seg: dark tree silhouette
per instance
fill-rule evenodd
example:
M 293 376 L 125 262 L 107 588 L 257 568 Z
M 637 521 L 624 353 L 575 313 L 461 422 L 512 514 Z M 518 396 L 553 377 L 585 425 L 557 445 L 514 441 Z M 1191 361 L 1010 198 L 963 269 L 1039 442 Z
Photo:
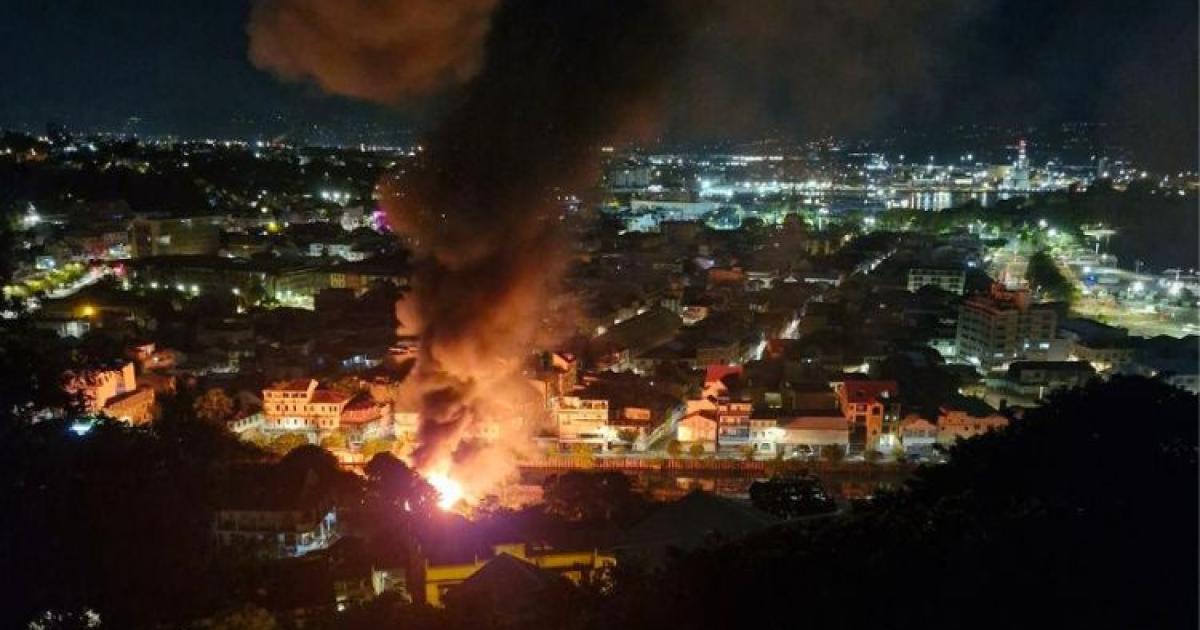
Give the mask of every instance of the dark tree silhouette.
M 774 528 L 740 543 L 700 550 L 680 557 L 663 571 L 621 571 L 594 627 L 658 628 L 793 627 L 800 616 L 811 627 L 890 628 L 1037 627 L 1196 627 L 1197 584 L 1197 397 L 1159 382 L 1132 378 L 1117 378 L 1055 395 L 1049 403 L 1007 429 L 960 442 L 949 450 L 949 464 L 920 469 L 904 490 L 883 494 L 842 519 Z

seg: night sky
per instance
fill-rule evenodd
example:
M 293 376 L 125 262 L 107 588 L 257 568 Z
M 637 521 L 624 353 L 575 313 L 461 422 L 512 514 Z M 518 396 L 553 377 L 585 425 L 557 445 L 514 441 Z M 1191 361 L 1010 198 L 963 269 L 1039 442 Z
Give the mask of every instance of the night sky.
M 904 126 L 935 128 L 964 123 L 1049 124 L 1076 119 L 1137 124 L 1137 131 L 1122 138 L 1153 161 L 1194 160 L 1196 131 L 1197 15 L 1195 0 L 1013 0 L 885 2 L 881 0 L 761 0 L 741 4 L 695 35 L 687 67 L 669 79 L 675 94 L 665 128 L 676 137 L 746 138 L 778 131 L 805 138 L 824 133 L 878 133 Z M 247 58 L 249 2 L 226 0 L 171 0 L 165 3 L 130 0 L 7 1 L 0 27 L 0 126 L 40 130 L 50 120 L 78 129 L 120 129 L 130 115 L 142 118 L 139 131 L 188 135 L 273 134 L 307 123 L 350 129 L 369 122 L 395 128 L 420 126 L 437 104 L 413 99 L 390 109 L 323 94 L 310 84 L 283 81 L 251 65 Z

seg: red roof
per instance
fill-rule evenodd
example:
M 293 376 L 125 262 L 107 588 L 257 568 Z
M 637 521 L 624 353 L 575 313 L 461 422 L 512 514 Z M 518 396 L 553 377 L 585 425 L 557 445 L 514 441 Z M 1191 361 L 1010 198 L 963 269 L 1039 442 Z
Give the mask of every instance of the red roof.
M 738 365 L 733 366 L 727 365 L 713 364 L 706 366 L 706 371 L 705 382 L 709 383 L 723 380 L 727 376 L 734 374 L 741 376 L 743 372 L 742 366 Z
M 313 394 L 311 401 L 313 403 L 339 403 L 347 401 L 351 396 L 334 390 L 316 390 Z
M 898 384 L 894 381 L 859 380 L 844 382 L 842 386 L 845 392 L 846 400 L 851 403 L 867 403 L 896 396 L 898 392 Z
M 344 411 L 353 411 L 373 409 L 376 409 L 376 404 L 370 396 L 366 395 L 357 395 L 345 406 Z

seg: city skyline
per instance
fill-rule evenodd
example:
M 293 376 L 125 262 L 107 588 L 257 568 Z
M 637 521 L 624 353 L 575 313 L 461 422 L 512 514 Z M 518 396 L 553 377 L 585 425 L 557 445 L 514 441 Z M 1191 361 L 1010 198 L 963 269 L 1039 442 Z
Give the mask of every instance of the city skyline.
M 1193 167 L 1196 157 L 1169 139 L 1195 136 L 1195 106 L 1177 107 L 1178 103 L 1196 103 L 1195 5 L 1181 0 L 1158 4 L 1151 12 L 1132 2 L 924 2 L 897 13 L 871 1 L 853 15 L 825 3 L 793 4 L 769 0 L 750 18 L 720 14 L 689 45 L 682 69 L 670 87 L 671 101 L 661 133 L 668 142 L 751 140 L 767 137 L 802 140 L 823 136 L 881 137 L 903 130 L 940 134 L 958 124 L 1050 127 L 1071 121 L 1112 123 L 1111 142 L 1132 147 L 1142 160 L 1163 168 Z M 259 138 L 293 137 L 305 142 L 355 144 L 384 138 L 389 144 L 424 130 L 454 99 L 453 89 L 404 97 L 384 105 L 325 94 L 312 81 L 282 81 L 255 67 L 248 55 L 250 4 L 238 1 L 157 3 L 149 5 L 124 0 L 103 6 L 83 2 L 23 3 L 10 9 L 0 34 L 8 58 L 38 61 L 8 64 L 0 72 L 0 86 L 11 94 L 0 101 L 0 126 L 42 132 L 50 122 L 81 131 L 136 131 L 144 135 Z M 753 41 L 745 33 L 765 30 L 769 21 L 786 34 Z M 749 118 L 728 115 L 740 111 L 752 101 Z
M 0 19 L 0 228 L 0 573 L 0 627 L 33 630 L 479 630 L 960 629 L 1197 627 L 1200 434 L 1200 168 L 1197 164 L 1197 7 L 1182 0 L 559 0 L 28 0 Z

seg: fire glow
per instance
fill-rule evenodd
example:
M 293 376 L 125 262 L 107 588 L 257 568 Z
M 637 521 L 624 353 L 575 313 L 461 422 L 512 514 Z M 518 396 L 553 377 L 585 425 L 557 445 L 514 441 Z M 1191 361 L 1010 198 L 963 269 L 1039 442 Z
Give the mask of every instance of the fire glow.
M 446 511 L 452 510 L 464 497 L 464 491 L 461 484 L 442 473 L 432 473 L 427 478 L 428 482 L 438 494 L 437 504 L 440 509 Z

